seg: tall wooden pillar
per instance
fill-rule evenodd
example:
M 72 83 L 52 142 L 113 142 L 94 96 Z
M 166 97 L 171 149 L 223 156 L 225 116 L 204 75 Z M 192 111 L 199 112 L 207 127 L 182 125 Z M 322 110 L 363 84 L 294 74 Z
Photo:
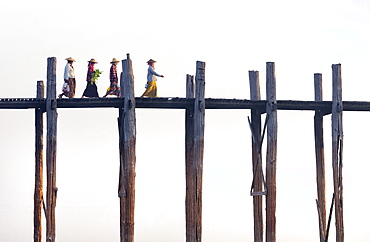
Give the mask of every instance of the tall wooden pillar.
M 266 241 L 271 242 L 276 242 L 276 170 L 277 148 L 277 113 L 276 90 L 275 63 L 271 62 L 266 62 L 266 99 L 267 101 L 266 112 L 268 116 L 267 127 L 267 143 L 266 166 L 266 182 L 267 186 L 266 207 Z
M 135 169 L 136 163 L 136 121 L 135 110 L 134 79 L 131 60 L 128 55 L 127 60 L 122 60 L 122 65 L 123 71 L 121 75 L 121 95 L 124 99 L 124 107 L 119 109 L 119 134 L 120 156 L 120 164 L 119 187 L 118 195 L 120 199 L 120 242 L 134 242 L 134 217 L 135 195 L 135 179 L 136 173 Z
M 188 109 L 187 113 L 186 128 L 187 132 L 193 132 L 186 135 L 186 184 L 187 188 L 186 195 L 186 242 L 200 242 L 202 239 L 202 188 L 203 166 L 204 140 L 204 129 L 205 107 L 205 100 L 204 96 L 205 92 L 205 63 L 203 62 L 197 61 L 196 65 L 195 88 L 194 110 Z M 187 90 L 187 98 L 193 97 L 191 83 L 188 82 Z
M 319 232 L 320 242 L 325 242 L 326 226 L 326 195 L 325 168 L 324 151 L 323 128 L 323 116 L 325 115 L 324 110 L 315 110 L 314 123 L 315 143 L 316 165 L 316 171 L 317 193 L 317 206 L 319 218 Z M 315 101 L 323 101 L 322 90 L 322 73 L 314 73 L 314 79 Z
M 332 105 L 332 156 L 333 178 L 335 205 L 336 231 L 336 242 L 344 242 L 344 234 L 343 211 L 343 196 L 342 173 L 342 161 L 343 139 L 343 127 L 342 118 L 343 114 L 342 93 L 342 87 L 341 66 L 340 64 L 332 65 L 333 98 Z
M 57 111 L 56 88 L 56 57 L 51 57 L 47 59 L 47 91 L 46 106 L 47 128 L 47 135 L 46 142 L 47 140 L 46 152 L 47 174 L 47 183 L 46 216 L 46 242 L 54 242 L 56 237 L 55 218 L 55 212 L 57 192 L 56 181 L 56 165 L 57 131 Z
M 260 148 L 261 138 L 261 111 L 263 110 L 252 108 L 251 111 L 251 132 L 253 132 L 252 147 L 252 161 L 253 177 L 254 181 L 253 183 L 253 187 L 255 191 L 262 191 L 262 175 L 260 171 L 261 169 L 258 164 L 262 164 L 262 160 Z M 254 225 L 254 242 L 263 242 L 263 223 L 262 194 L 257 196 L 253 196 Z M 250 100 L 261 100 L 260 92 L 259 73 L 258 71 L 249 71 L 250 95 Z
M 45 110 L 45 107 L 39 107 L 35 109 L 35 179 L 34 202 L 34 242 L 41 242 L 42 238 L 42 222 L 41 222 L 43 194 L 43 145 L 44 147 L 43 140 L 43 114 Z M 37 81 L 37 93 L 36 98 L 40 99 L 44 98 L 44 86 L 43 81 Z
M 186 180 L 186 197 L 185 201 L 186 217 L 186 242 L 198 241 L 196 239 L 197 234 L 196 219 L 197 216 L 195 208 L 196 200 L 195 201 L 196 195 L 196 187 L 194 182 L 196 177 L 194 166 L 194 107 L 194 102 L 190 107 L 186 108 L 185 115 L 185 158 Z M 186 75 L 186 98 L 195 100 L 195 93 L 194 76 L 190 75 Z

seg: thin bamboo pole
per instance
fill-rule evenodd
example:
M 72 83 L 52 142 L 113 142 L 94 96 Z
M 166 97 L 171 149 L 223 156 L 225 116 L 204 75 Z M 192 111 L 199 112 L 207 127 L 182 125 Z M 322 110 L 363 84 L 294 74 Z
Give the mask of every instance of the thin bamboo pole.
M 261 164 L 263 160 L 258 157 L 261 155 L 260 147 L 261 137 L 261 110 L 257 109 L 251 109 L 251 130 L 254 135 L 254 139 L 252 139 L 252 168 L 254 180 L 253 184 L 255 191 L 262 191 L 262 175 L 260 171 L 262 167 L 258 167 L 258 158 Z M 254 225 L 254 242 L 263 242 L 263 217 L 262 202 L 263 196 L 253 196 Z M 258 71 L 249 71 L 250 95 L 250 100 L 261 100 L 260 92 L 259 73 Z
M 329 214 L 327 226 L 325 236 L 325 242 L 328 242 L 329 233 L 330 229 L 332 214 L 334 203 L 335 198 L 335 194 L 333 193 L 330 209 Z
M 332 107 L 332 157 L 333 177 L 333 181 L 335 197 L 335 207 L 336 229 L 336 242 L 343 242 L 344 240 L 343 208 L 343 196 L 342 173 L 342 160 L 343 138 L 343 129 L 342 118 L 343 114 L 342 93 L 342 87 L 341 66 L 340 64 L 332 65 L 333 98 Z
M 316 170 L 317 192 L 317 197 L 318 195 L 317 203 L 319 218 L 319 231 L 320 241 L 323 242 L 325 241 L 326 221 L 326 196 L 325 192 L 326 188 L 325 177 L 325 168 L 324 151 L 323 128 L 323 112 L 320 110 L 315 111 L 314 122 L 315 143 L 316 165 Z M 315 101 L 323 101 L 322 90 L 322 73 L 314 73 L 314 79 Z
M 46 207 L 47 211 L 46 224 L 46 242 L 54 242 L 56 237 L 55 212 L 57 192 L 56 181 L 56 156 L 57 134 L 57 113 L 56 90 L 56 57 L 49 57 L 47 65 L 47 97 L 46 101 L 47 133 L 47 147 L 46 151 L 47 173 L 47 196 Z
M 267 125 L 267 143 L 266 166 L 266 180 L 267 186 L 266 209 L 266 241 L 271 242 L 276 242 L 276 170 L 277 148 L 277 124 L 276 89 L 275 63 L 271 62 L 266 62 L 266 101 L 267 99 L 266 112 L 267 116 L 269 117 Z
M 120 146 L 120 167 L 119 186 L 120 208 L 120 238 L 121 242 L 134 242 L 134 218 L 135 196 L 135 179 L 136 173 L 135 169 L 136 163 L 136 122 L 135 107 L 134 84 L 134 79 L 131 60 L 128 55 L 126 60 L 122 60 L 123 71 L 121 76 L 122 96 L 124 99 L 124 108 L 119 110 Z
M 43 116 L 44 108 L 36 108 L 35 111 L 35 179 L 34 202 L 34 242 L 41 242 L 42 238 L 42 216 L 43 186 L 43 145 L 44 147 L 43 140 Z M 44 86 L 43 81 L 37 81 L 37 93 L 36 98 L 40 99 L 44 97 Z

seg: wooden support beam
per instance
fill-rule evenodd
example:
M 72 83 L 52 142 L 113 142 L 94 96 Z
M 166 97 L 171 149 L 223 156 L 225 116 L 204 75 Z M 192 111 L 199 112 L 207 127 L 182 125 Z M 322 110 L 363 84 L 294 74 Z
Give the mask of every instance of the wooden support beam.
M 121 87 L 122 87 L 121 93 L 124 101 L 123 109 L 119 108 L 119 126 L 120 164 L 119 187 L 118 193 L 120 200 L 120 242 L 134 242 L 134 218 L 135 196 L 135 180 L 136 172 L 135 168 L 136 164 L 136 121 L 135 108 L 134 83 L 134 77 L 132 67 L 132 62 L 128 55 L 128 58 L 122 61 Z
M 40 108 L 35 108 L 35 178 L 34 201 L 34 242 L 42 242 L 42 217 L 43 191 L 43 145 L 44 147 L 43 140 L 43 117 L 44 109 Z M 44 98 L 44 85 L 43 81 L 37 81 L 37 91 L 36 98 L 40 99 Z
M 323 112 L 320 110 L 315 111 L 314 122 L 315 145 L 316 163 L 316 171 L 317 193 L 317 204 L 319 219 L 319 230 L 320 242 L 325 242 L 326 226 L 326 198 L 325 168 L 324 151 L 323 128 Z M 314 73 L 314 79 L 315 101 L 323 101 L 322 90 L 322 73 Z
M 266 167 L 266 180 L 267 186 L 266 209 L 266 241 L 271 242 L 276 242 L 276 170 L 277 148 L 277 114 L 276 91 L 275 63 L 271 62 L 266 62 L 266 98 L 267 102 L 266 107 L 266 112 L 268 117 L 267 130 L 267 144 Z
M 259 162 L 262 166 L 262 159 L 260 147 L 261 137 L 261 115 L 262 111 L 257 108 L 251 108 L 251 131 L 254 135 L 254 139 L 252 139 L 252 170 L 254 179 L 254 183 L 253 183 L 255 191 L 262 191 L 262 175 L 260 171 L 261 169 L 258 164 Z M 253 196 L 254 230 L 254 242 L 263 242 L 263 213 L 262 202 L 263 196 Z M 250 95 L 250 100 L 261 100 L 260 92 L 259 71 L 249 71 Z
M 197 231 L 196 221 L 197 216 L 196 203 L 196 170 L 194 166 L 194 101 L 193 105 L 186 109 L 185 114 L 185 158 L 186 180 L 186 197 L 185 201 L 186 217 L 186 241 L 189 242 L 196 241 Z M 194 76 L 190 75 L 186 75 L 186 98 L 191 99 L 195 99 L 195 93 Z
M 47 136 L 46 140 L 47 144 L 46 151 L 47 175 L 47 194 L 46 209 L 47 213 L 46 220 L 46 242 L 54 242 L 56 238 L 55 214 L 56 200 L 57 196 L 56 177 L 56 165 L 57 131 L 57 113 L 56 90 L 56 57 L 51 57 L 47 59 L 47 93 L 46 106 L 47 128 Z
M 189 160 L 187 160 L 188 170 L 187 184 L 189 191 L 187 191 L 188 201 L 187 215 L 189 218 L 187 228 L 187 235 L 186 242 L 200 242 L 202 239 L 202 189 L 203 167 L 204 139 L 204 130 L 205 108 L 205 101 L 204 97 L 205 91 L 205 62 L 197 61 L 196 65 L 195 88 L 195 96 L 193 114 L 194 112 L 193 118 L 187 120 L 192 123 L 189 131 L 193 129 L 193 135 L 186 135 L 187 138 L 193 138 L 192 145 L 190 140 L 189 144 L 194 147 L 189 147 L 187 152 L 189 156 Z M 187 94 L 191 96 L 191 91 Z M 193 148 L 193 151 L 189 150 Z
M 333 181 L 335 197 L 335 207 L 336 229 L 336 242 L 344 242 L 344 234 L 343 211 L 343 196 L 342 173 L 342 160 L 343 138 L 343 127 L 342 118 L 343 114 L 342 93 L 342 88 L 341 65 L 339 64 L 333 64 L 332 67 L 333 97 L 332 108 L 332 157 L 333 177 Z
M 57 99 L 57 108 L 123 108 L 123 98 L 102 98 L 98 99 L 80 98 L 76 98 L 70 99 L 65 98 L 61 99 Z M 249 109 L 256 108 L 261 109 L 265 114 L 266 100 L 254 101 L 256 100 L 238 99 L 223 99 L 205 98 L 205 109 Z M 193 100 L 189 99 L 176 97 L 156 98 L 148 98 L 136 97 L 136 108 L 149 108 L 172 109 L 186 109 L 188 106 L 193 104 Z M 306 101 L 284 100 L 277 100 L 277 110 L 293 110 L 312 111 L 321 110 L 324 115 L 331 114 L 332 101 Z M 27 98 L 0 98 L 0 109 L 20 109 L 41 108 L 45 107 L 45 99 Z M 370 111 L 370 102 L 360 101 L 343 101 L 343 111 Z

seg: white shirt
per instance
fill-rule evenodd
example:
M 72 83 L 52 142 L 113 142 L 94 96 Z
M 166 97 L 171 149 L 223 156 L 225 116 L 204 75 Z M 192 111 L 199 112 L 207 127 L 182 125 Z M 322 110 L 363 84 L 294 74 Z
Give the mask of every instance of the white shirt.
M 67 80 L 70 78 L 75 78 L 74 68 L 68 63 L 67 63 L 65 67 L 64 74 L 64 79 Z

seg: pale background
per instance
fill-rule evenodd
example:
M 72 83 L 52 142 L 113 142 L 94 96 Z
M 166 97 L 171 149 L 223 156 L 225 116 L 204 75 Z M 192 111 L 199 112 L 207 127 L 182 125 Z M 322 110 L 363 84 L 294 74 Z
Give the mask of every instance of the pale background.
M 201 0 L 175 1 L 164 0 L 108 1 L 2 1 L 0 11 L 0 97 L 35 97 L 37 80 L 46 80 L 47 57 L 57 57 L 57 89 L 59 94 L 63 83 L 64 59 L 71 56 L 77 60 L 75 65 L 77 84 L 76 98 L 84 91 L 88 59 L 94 58 L 99 62 L 95 67 L 104 71 L 98 83 L 99 95 L 103 96 L 109 84 L 109 63 L 113 57 L 123 60 L 130 52 L 135 76 L 135 95 L 140 96 L 144 90 L 147 66 L 146 61 L 151 58 L 157 60 L 156 71 L 166 77 L 158 79 L 159 97 L 185 97 L 186 74 L 195 74 L 195 65 L 197 60 L 206 62 L 206 98 L 249 98 L 248 70 L 260 70 L 261 98 L 265 99 L 265 62 L 276 62 L 277 100 L 314 100 L 313 75 L 318 72 L 323 74 L 324 100 L 331 100 L 331 64 L 342 63 L 343 101 L 369 101 L 370 33 L 370 3 L 366 0 L 314 0 L 308 1 L 278 0 L 252 1 L 246 0 L 212 1 Z M 99 109 L 58 109 L 57 187 L 58 191 L 56 214 L 57 241 L 65 242 L 86 241 L 92 242 L 119 241 L 119 201 L 117 194 L 119 163 L 118 155 L 117 108 Z M 184 110 L 137 109 L 137 161 L 135 223 L 135 242 L 170 242 L 185 241 L 185 219 Z M 206 110 L 203 197 L 203 242 L 253 241 L 252 197 L 248 195 L 252 179 L 251 158 L 251 136 L 247 121 L 250 110 Z M 318 241 L 313 120 L 314 113 L 310 111 L 278 111 L 277 206 L 277 241 Z M 0 241 L 20 242 L 33 240 L 34 147 L 34 110 L 0 110 Z M 368 144 L 370 112 L 344 112 L 344 224 L 346 241 L 370 241 L 368 200 L 370 196 L 367 191 L 369 163 Z M 329 115 L 324 118 L 328 211 L 333 190 L 331 160 L 331 123 Z M 331 226 L 330 241 L 335 241 L 335 224 L 333 219 Z

